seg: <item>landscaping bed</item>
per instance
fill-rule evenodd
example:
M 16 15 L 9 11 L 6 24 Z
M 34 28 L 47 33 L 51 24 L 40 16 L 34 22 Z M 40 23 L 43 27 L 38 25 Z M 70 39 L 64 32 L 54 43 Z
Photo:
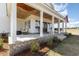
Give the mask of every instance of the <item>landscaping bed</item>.
M 0 56 L 8 56 L 9 54 L 9 48 L 8 43 L 3 43 L 3 48 L 0 49 Z
M 35 40 L 31 42 L 30 46 L 31 47 L 27 49 L 22 51 L 22 52 L 15 54 L 15 56 L 44 56 L 49 50 L 54 48 L 60 43 L 62 42 L 56 37 L 53 38 L 49 38 L 46 42 L 38 43 L 39 42 Z
M 0 35 L 0 56 L 5 56 L 9 55 L 9 47 L 8 42 L 8 38 L 5 34 L 1 34 L 3 35 Z
M 33 54 L 30 49 L 25 50 L 19 53 L 15 54 L 15 56 L 44 56 L 46 52 L 47 53 L 49 50 L 49 48 L 45 46 L 41 47 L 39 51 L 38 51 Z

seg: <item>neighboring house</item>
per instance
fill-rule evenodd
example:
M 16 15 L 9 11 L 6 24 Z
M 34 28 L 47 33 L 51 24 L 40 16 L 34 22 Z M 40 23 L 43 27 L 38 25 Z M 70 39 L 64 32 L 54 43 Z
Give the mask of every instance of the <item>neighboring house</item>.
M 15 43 L 16 39 L 16 32 L 21 32 L 36 33 L 40 33 L 40 36 L 43 36 L 44 33 L 50 33 L 54 34 L 55 30 L 54 32 L 54 23 L 58 23 L 58 32 L 60 35 L 60 22 L 61 22 L 63 23 L 62 28 L 63 33 L 64 31 L 64 23 L 65 21 L 63 16 L 61 15 L 56 11 L 54 9 L 53 5 L 50 3 L 16 3 L 18 4 L 14 3 L 10 4 L 12 3 L 0 3 L 0 33 L 9 33 L 9 38 L 10 36 L 9 40 L 9 44 L 11 44 Z

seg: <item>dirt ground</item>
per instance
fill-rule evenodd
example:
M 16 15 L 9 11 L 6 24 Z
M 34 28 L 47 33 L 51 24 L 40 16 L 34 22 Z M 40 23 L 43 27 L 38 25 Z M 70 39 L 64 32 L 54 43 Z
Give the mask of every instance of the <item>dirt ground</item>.
M 9 54 L 9 47 L 8 43 L 4 43 L 3 45 L 3 49 L 0 50 L 0 56 L 8 56 Z
M 74 35 L 79 35 L 79 29 L 67 29 L 68 34 L 69 33 L 72 33 Z

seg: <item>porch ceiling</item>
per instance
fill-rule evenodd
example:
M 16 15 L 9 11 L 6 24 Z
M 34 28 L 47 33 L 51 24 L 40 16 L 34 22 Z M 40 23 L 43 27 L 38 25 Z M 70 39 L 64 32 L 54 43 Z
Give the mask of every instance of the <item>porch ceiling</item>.
M 58 20 L 60 19 L 54 18 L 55 19 L 54 22 L 57 23 L 58 23 Z M 61 19 L 60 22 L 63 22 Z
M 37 10 L 29 6 L 24 4 L 25 3 L 17 3 L 17 17 L 20 18 L 24 19 L 28 16 L 32 14 L 38 16 L 40 16 L 40 11 Z M 44 16 L 43 17 L 51 20 L 52 16 L 51 18 L 51 15 L 49 15 L 45 13 L 44 12 Z
M 31 15 L 32 14 L 38 16 L 40 16 L 40 11 L 37 10 L 29 6 L 24 4 L 25 3 L 17 3 L 17 17 L 23 19 L 24 19 Z M 43 17 L 47 19 L 52 20 L 52 16 L 45 13 L 44 12 L 44 16 Z M 58 22 L 58 19 L 55 18 L 55 23 Z
M 17 6 L 17 17 L 23 19 L 24 19 L 31 15 L 32 14 L 38 16 L 39 16 L 39 11 L 34 9 L 34 8 L 28 6 L 22 3 L 18 3 Z

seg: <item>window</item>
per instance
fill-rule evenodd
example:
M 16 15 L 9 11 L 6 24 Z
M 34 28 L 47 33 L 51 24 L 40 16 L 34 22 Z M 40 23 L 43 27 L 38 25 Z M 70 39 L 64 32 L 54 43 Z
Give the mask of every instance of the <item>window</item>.
M 29 29 L 30 27 L 30 21 L 29 19 L 28 23 Z
M 36 20 L 36 26 L 39 26 L 40 25 L 40 21 L 38 20 Z

